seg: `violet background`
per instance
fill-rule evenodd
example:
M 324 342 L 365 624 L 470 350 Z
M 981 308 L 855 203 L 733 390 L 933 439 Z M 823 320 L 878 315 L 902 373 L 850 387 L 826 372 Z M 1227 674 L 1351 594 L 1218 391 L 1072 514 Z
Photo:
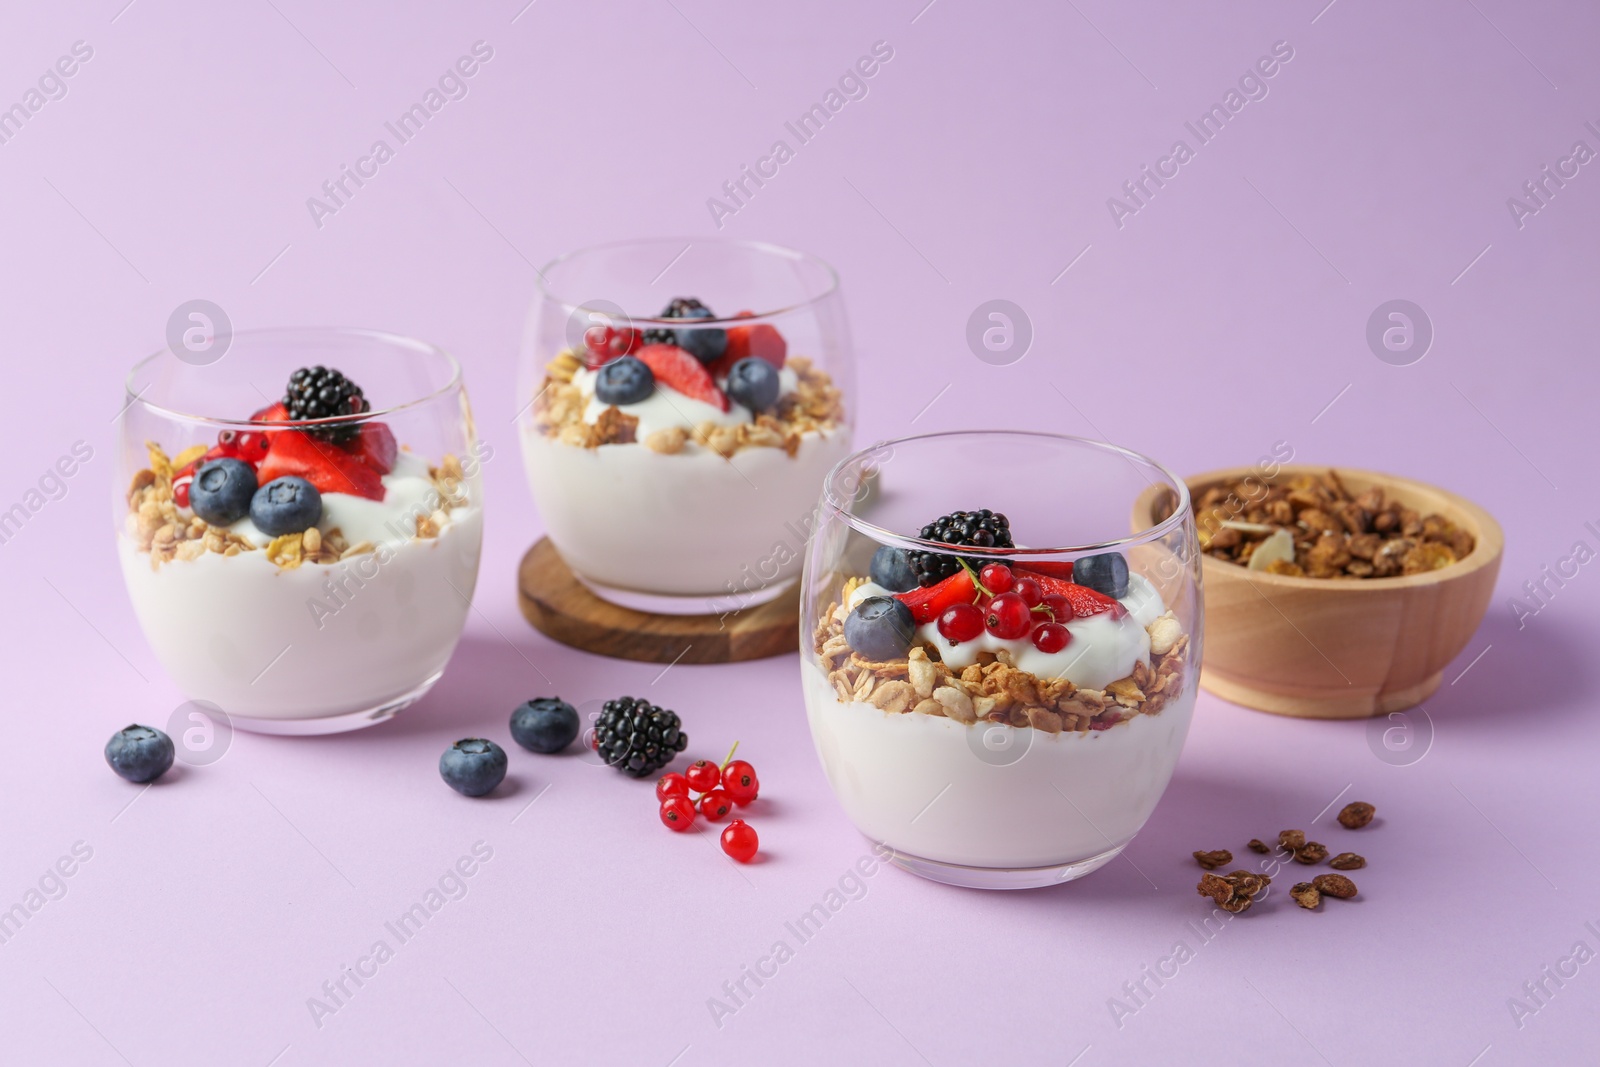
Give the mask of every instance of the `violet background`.
M 1600 123 L 1591 5 L 1483 0 L 978 5 L 961 0 L 752 6 L 710 0 L 349 5 L 104 0 L 10 7 L 0 19 L 0 101 L 17 99 L 78 39 L 95 55 L 0 153 L 7 222 L 0 291 L 8 334 L 3 507 L 81 438 L 96 457 L 0 551 L 9 704 L 0 905 L 9 906 L 80 839 L 94 855 L 0 952 L 0 1058 L 13 1063 L 934 1063 L 1300 1062 L 1489 1065 L 1594 1062 L 1600 965 L 1586 964 L 1519 1028 L 1506 1003 L 1581 940 L 1598 949 L 1594 663 L 1597 576 L 1587 566 L 1521 627 L 1508 601 L 1580 540 L 1600 548 L 1592 452 L 1593 304 L 1600 191 L 1592 163 L 1519 229 L 1505 201 Z M 1427 706 L 1432 746 L 1385 762 L 1365 724 L 1285 721 L 1203 697 L 1171 790 L 1126 856 L 1080 884 L 1012 896 L 951 889 L 885 869 L 719 1029 L 706 1006 L 868 851 L 832 799 L 810 745 L 792 659 L 712 669 L 604 661 L 549 643 L 517 614 L 513 565 L 539 531 L 511 428 L 518 340 L 538 264 L 572 247 L 638 235 L 714 233 L 705 202 L 881 39 L 895 57 L 721 232 L 796 245 L 841 271 L 860 359 L 860 439 L 997 424 L 1104 436 L 1189 472 L 1250 462 L 1283 439 L 1301 460 L 1385 468 L 1442 484 L 1488 506 L 1508 535 L 1500 587 L 1483 627 Z M 224 758 L 139 794 L 101 764 L 104 739 L 131 719 L 161 724 L 181 699 L 139 634 L 112 553 L 107 505 L 122 374 L 161 344 L 171 309 L 196 296 L 219 302 L 238 326 L 356 324 L 424 337 L 463 359 L 482 431 L 493 444 L 485 566 L 465 639 L 441 684 L 393 724 L 317 741 L 238 736 Z M 764 863 L 736 869 L 704 838 L 666 834 L 648 792 L 580 762 L 513 753 L 512 787 L 488 802 L 466 802 L 437 782 L 437 753 L 469 733 L 502 739 L 514 703 L 546 690 L 530 659 L 574 702 L 637 690 L 686 714 L 696 753 L 718 757 L 736 737 L 762 774 Z M 1288 825 L 1369 856 L 1360 900 L 1302 914 L 1281 897 L 1201 943 L 1192 849 L 1239 845 Z M 480 38 L 495 57 L 339 214 L 314 227 L 305 203 Z M 442 912 L 320 1029 L 305 1004 L 480 838 L 495 855 Z M 1295 57 L 1145 208 L 1117 228 L 1105 203 L 1281 39 Z M 1403 368 L 1377 360 L 1363 339 L 1368 314 L 1392 297 L 1418 302 L 1437 330 L 1426 358 Z M 963 339 L 969 313 L 993 297 L 1024 307 L 1036 339 L 1013 366 L 980 363 Z M 1107 1003 L 1181 939 L 1196 956 L 1118 1028 Z M 1338 796 L 1376 802 L 1381 821 L 1356 837 L 1315 816 Z

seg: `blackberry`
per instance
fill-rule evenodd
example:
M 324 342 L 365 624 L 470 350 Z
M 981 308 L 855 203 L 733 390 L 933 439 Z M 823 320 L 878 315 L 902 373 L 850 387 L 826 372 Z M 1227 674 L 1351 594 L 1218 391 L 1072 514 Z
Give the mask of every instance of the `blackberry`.
M 371 410 L 361 388 L 338 371 L 319 366 L 297 369 L 290 377 L 283 400 L 292 421 L 328 418 L 344 415 L 359 415 Z M 359 434 L 359 424 L 351 422 L 310 428 L 306 432 L 321 439 L 341 443 L 351 440 Z
M 643 778 L 655 774 L 688 745 L 677 714 L 635 697 L 620 697 L 605 703 L 595 726 L 596 747 L 605 763 L 635 778 Z
M 985 509 L 972 512 L 957 512 L 944 516 L 924 526 L 920 532 L 921 539 L 957 546 L 1012 548 L 1014 544 L 1006 516 Z M 920 587 L 931 586 L 956 573 L 960 568 L 959 557 L 941 552 L 912 550 L 907 552 L 907 560 Z M 976 570 L 990 560 L 968 556 L 965 561 Z
M 695 317 L 711 317 L 711 313 L 699 299 L 691 297 L 674 297 L 660 314 L 659 318 L 669 319 Z M 679 344 L 677 331 L 669 328 L 654 328 L 643 331 L 643 340 L 644 344 Z

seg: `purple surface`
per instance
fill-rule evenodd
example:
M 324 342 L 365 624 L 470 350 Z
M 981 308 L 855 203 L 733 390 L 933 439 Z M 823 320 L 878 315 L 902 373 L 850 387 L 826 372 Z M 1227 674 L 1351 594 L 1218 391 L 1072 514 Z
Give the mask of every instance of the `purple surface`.
M 1592 444 L 1593 306 L 1600 176 L 1587 164 L 1519 227 L 1506 201 L 1581 140 L 1600 150 L 1594 10 L 1577 2 L 1235 3 L 1223 10 L 1155 3 L 806 5 L 805 11 L 691 0 L 603 7 L 566 2 L 330 7 L 294 0 L 238 5 L 109 0 L 8 10 L 0 40 L 3 103 L 21 97 L 79 39 L 94 55 L 0 150 L 0 192 L 9 206 L 0 291 L 8 331 L 5 508 L 80 439 L 96 457 L 0 548 L 9 673 L 0 905 L 10 906 L 80 840 L 93 854 L 0 950 L 0 1042 L 6 1062 L 137 1063 L 977 1063 L 1309 1062 L 1481 1065 L 1591 1062 L 1599 1032 L 1600 963 L 1562 964 L 1579 942 L 1600 951 L 1594 816 L 1596 575 L 1585 565 L 1520 625 L 1510 601 L 1581 542 L 1600 549 Z M 1078 885 L 1014 896 L 952 890 L 885 869 L 719 1028 L 708 1007 L 868 850 L 832 801 L 809 743 L 792 658 L 723 669 L 615 664 L 552 645 L 521 622 L 512 567 L 539 530 L 512 437 L 514 358 L 537 262 L 599 239 L 715 232 L 706 201 L 881 39 L 895 57 L 722 230 L 807 248 L 840 268 L 861 360 L 861 439 L 975 425 L 1017 425 L 1107 437 L 1190 472 L 1251 461 L 1281 439 L 1303 460 L 1390 469 L 1462 491 L 1502 519 L 1509 547 L 1486 623 L 1428 706 L 1432 746 L 1386 762 L 1363 724 L 1284 721 L 1203 697 L 1171 791 L 1125 857 Z M 121 374 L 161 342 L 170 310 L 196 296 L 221 303 L 237 326 L 363 324 L 429 339 L 460 355 L 495 459 L 479 609 L 442 684 L 399 721 L 361 735 L 306 741 L 239 736 L 225 758 L 138 794 L 100 763 L 104 738 L 131 719 L 161 724 L 180 699 L 141 638 L 112 555 L 107 505 Z M 764 862 L 742 869 L 656 825 L 650 794 L 574 760 L 512 755 L 514 788 L 487 803 L 458 799 L 436 780 L 437 753 L 466 733 L 504 737 L 510 707 L 549 686 L 575 701 L 639 690 L 686 714 L 697 753 L 717 756 L 737 737 L 762 774 Z M 1361 900 L 1303 915 L 1280 898 L 1202 943 L 1190 850 L 1237 844 L 1287 825 L 1368 855 Z M 494 59 L 338 213 L 315 226 L 305 203 L 480 38 Z M 306 1003 L 480 839 L 494 858 L 320 1028 Z M 1119 229 L 1106 201 L 1157 159 L 1278 40 L 1294 58 Z M 1368 315 L 1394 297 L 1421 304 L 1437 329 L 1431 352 L 1410 367 L 1382 363 L 1364 341 Z M 964 341 L 968 314 L 993 297 L 1024 307 L 1036 338 L 1012 366 L 980 363 Z M 1182 940 L 1194 955 L 1118 1023 L 1109 1004 Z M 1339 795 L 1376 802 L 1382 821 L 1356 838 L 1313 818 Z

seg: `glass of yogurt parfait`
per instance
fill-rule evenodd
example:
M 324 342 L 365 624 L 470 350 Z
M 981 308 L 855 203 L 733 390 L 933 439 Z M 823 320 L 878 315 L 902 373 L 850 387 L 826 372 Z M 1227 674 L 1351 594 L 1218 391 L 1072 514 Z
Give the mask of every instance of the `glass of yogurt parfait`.
M 601 598 L 638 610 L 674 614 L 731 611 L 773 599 L 791 586 L 799 574 L 818 489 L 827 471 L 851 450 L 853 358 L 835 273 L 825 263 L 797 251 L 753 242 L 698 238 L 643 240 L 599 246 L 567 255 L 544 267 L 524 342 L 520 432 L 529 482 L 549 538 L 574 575 Z
M 114 516 L 123 574 L 140 624 L 164 668 L 189 698 L 219 707 L 238 728 L 281 734 L 319 734 L 355 729 L 386 719 L 424 694 L 437 681 L 460 636 L 478 572 L 482 531 L 482 465 L 492 454 L 477 437 L 458 365 L 446 352 L 417 341 L 364 330 L 315 328 L 238 332 L 218 359 L 196 359 L 163 350 L 132 368 L 122 415 Z
M 827 477 L 802 582 L 801 668 L 810 729 L 829 782 L 851 821 L 906 869 L 938 881 L 979 888 L 1031 888 L 1079 878 L 1113 859 L 1143 826 L 1167 786 L 1189 729 L 1200 665 L 1202 608 L 1198 549 L 1183 482 L 1149 459 L 1108 444 L 1046 433 L 981 431 L 935 434 L 887 442 L 845 458 Z M 1162 523 L 1128 532 L 1136 500 L 1152 492 L 1180 502 Z

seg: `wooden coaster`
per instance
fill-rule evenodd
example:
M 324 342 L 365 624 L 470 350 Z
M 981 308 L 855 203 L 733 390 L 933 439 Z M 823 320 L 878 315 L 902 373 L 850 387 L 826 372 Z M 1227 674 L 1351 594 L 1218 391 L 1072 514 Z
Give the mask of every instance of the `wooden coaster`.
M 524 556 L 518 570 L 519 602 L 523 614 L 537 630 L 564 644 L 604 656 L 648 662 L 705 664 L 743 661 L 785 654 L 798 650 L 798 582 L 772 601 L 726 615 L 659 615 L 630 610 L 597 597 L 574 576 L 548 538 L 541 538 Z

